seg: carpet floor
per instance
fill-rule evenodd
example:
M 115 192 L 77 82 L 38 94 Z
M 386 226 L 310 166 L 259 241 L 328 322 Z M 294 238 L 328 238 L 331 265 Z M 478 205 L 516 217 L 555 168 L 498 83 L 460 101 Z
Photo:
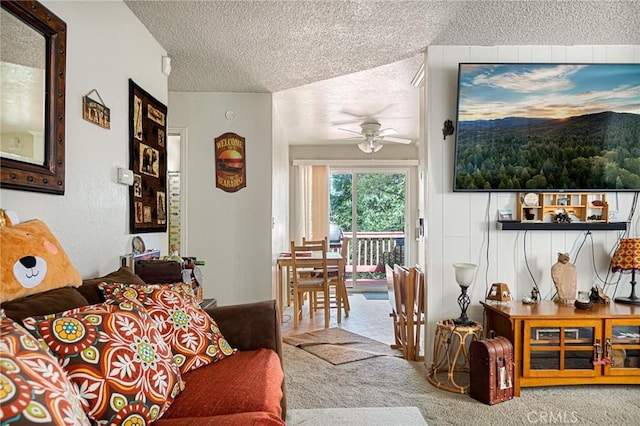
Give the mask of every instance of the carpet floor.
M 309 426 L 334 426 L 338 425 L 359 426 L 389 426 L 393 425 L 414 426 L 425 426 L 427 425 L 419 410 L 415 407 L 375 407 L 371 408 L 330 408 L 289 410 L 286 422 L 288 426 L 296 426 L 300 425 Z
M 604 425 L 629 426 L 638 424 L 640 417 L 640 386 L 625 385 L 565 386 L 530 388 L 523 389 L 521 397 L 491 406 L 479 402 L 464 394 L 458 394 L 434 388 L 427 380 L 428 368 L 421 362 L 410 362 L 398 357 L 377 357 L 339 365 L 334 365 L 292 345 L 283 345 L 288 405 L 290 410 L 326 408 L 417 407 L 428 425 L 432 426 L 447 425 L 473 426 L 547 424 Z M 399 421 L 393 424 L 402 425 Z

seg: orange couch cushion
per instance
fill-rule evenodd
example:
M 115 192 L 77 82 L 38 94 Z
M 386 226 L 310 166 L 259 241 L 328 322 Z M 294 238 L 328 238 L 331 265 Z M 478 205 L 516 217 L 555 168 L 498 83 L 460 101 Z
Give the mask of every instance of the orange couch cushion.
M 239 351 L 233 356 L 183 374 L 183 378 L 186 383 L 185 389 L 178 395 L 162 418 L 166 419 L 215 416 L 251 412 L 263 412 L 280 417 L 282 413 L 280 402 L 283 396 L 282 389 L 284 375 L 278 355 L 272 349 L 259 349 L 251 351 Z
M 248 412 L 244 413 L 231 414 L 207 417 L 194 417 L 175 419 L 161 419 L 154 424 L 154 426 L 237 426 L 241 425 L 264 426 L 284 426 L 285 422 L 280 417 L 273 414 L 262 412 Z

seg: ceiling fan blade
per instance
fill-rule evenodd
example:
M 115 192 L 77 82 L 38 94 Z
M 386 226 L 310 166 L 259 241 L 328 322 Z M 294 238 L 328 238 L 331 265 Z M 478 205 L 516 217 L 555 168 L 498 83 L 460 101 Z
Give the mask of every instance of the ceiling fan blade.
M 348 129 L 342 128 L 338 128 L 338 130 L 340 130 L 353 133 L 357 134 L 362 136 L 360 131 L 356 131 Z
M 397 130 L 396 130 L 392 128 L 386 128 L 381 130 L 380 129 L 378 136 L 386 136 L 396 134 L 398 133 Z
M 356 123 L 360 123 L 362 120 L 362 118 L 354 118 L 352 119 L 346 119 L 334 121 L 331 122 L 331 124 L 335 126 L 352 124 Z
M 413 140 L 404 138 L 388 137 L 384 137 L 380 139 L 383 140 L 381 141 L 387 142 L 403 144 L 409 144 L 413 142 L 411 141 Z

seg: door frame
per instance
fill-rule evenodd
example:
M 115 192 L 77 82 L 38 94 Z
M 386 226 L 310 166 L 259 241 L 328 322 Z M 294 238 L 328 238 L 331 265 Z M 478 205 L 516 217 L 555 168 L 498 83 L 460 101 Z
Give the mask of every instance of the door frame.
M 187 208 L 188 204 L 187 177 L 187 172 L 186 174 L 188 159 L 188 149 L 187 151 L 188 140 L 187 136 L 188 132 L 186 127 L 168 127 L 168 135 L 177 135 L 180 139 L 180 222 L 181 233 L 180 238 L 180 252 L 183 257 L 189 252 L 188 245 L 188 231 Z
M 353 230 L 357 216 L 357 206 L 353 201 L 353 196 L 357 197 L 357 179 L 356 175 L 360 173 L 378 174 L 382 173 L 391 174 L 405 174 L 405 187 L 404 236 L 405 240 L 404 249 L 404 253 L 406 264 L 409 265 L 416 263 L 417 246 L 415 242 L 418 236 L 415 232 L 415 228 L 410 224 L 418 220 L 417 201 L 416 186 L 417 174 L 417 167 L 412 165 L 396 165 L 388 167 L 373 167 L 370 165 L 348 165 L 344 164 L 338 165 L 333 165 L 329 164 L 329 177 L 334 174 L 352 174 L 352 228 Z M 352 231 L 356 241 L 357 239 L 357 231 Z M 354 283 L 358 280 L 356 272 Z M 351 246 L 356 246 L 354 242 Z

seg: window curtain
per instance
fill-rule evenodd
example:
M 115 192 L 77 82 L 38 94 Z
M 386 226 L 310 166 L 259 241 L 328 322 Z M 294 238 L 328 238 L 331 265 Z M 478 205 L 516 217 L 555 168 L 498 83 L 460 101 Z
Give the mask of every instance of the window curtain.
M 301 242 L 303 237 L 314 240 L 323 238 L 328 235 L 329 213 L 329 166 L 299 165 L 295 167 L 294 190 L 294 228 L 292 234 L 294 242 Z

